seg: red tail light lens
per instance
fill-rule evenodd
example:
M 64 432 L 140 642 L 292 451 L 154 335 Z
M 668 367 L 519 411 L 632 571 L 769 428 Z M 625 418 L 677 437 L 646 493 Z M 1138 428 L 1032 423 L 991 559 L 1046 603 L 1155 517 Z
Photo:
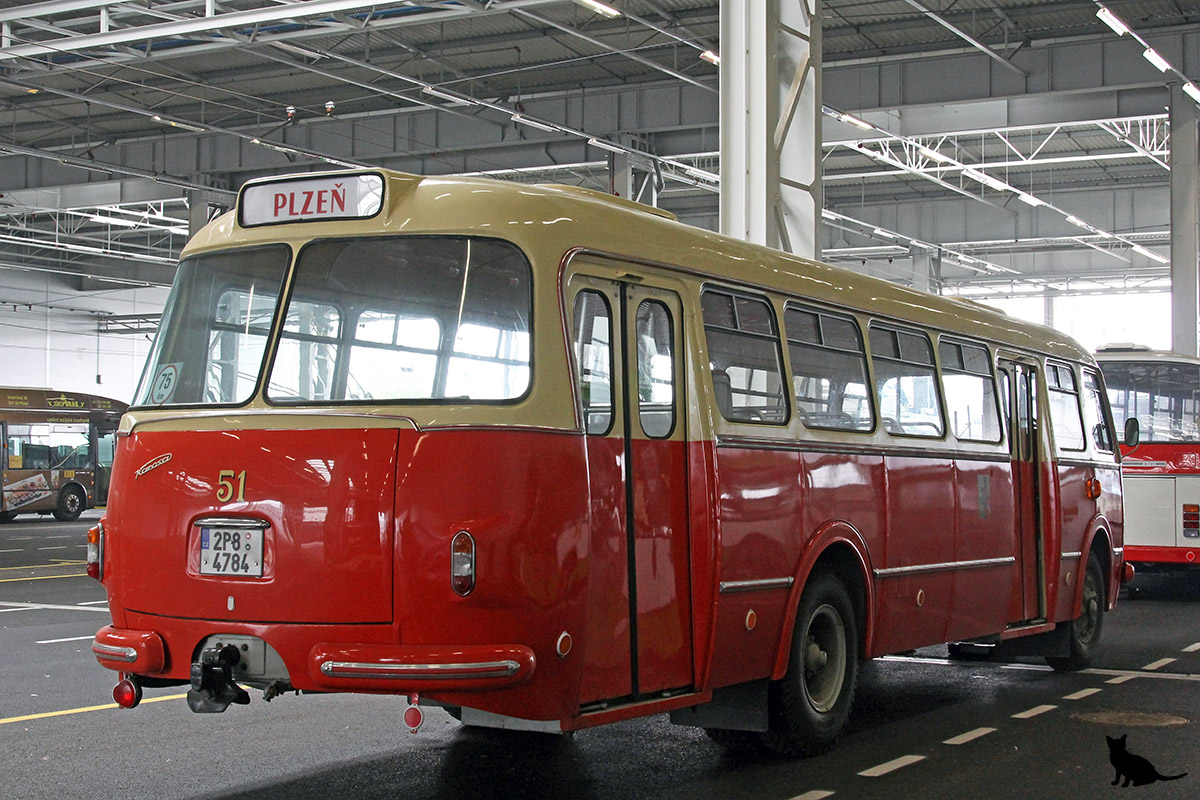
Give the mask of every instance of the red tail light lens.
M 104 531 L 102 522 L 88 531 L 86 540 L 87 546 L 87 562 L 86 571 L 89 576 L 99 581 L 103 579 Z
M 451 567 L 451 584 L 454 591 L 461 596 L 465 596 L 471 592 L 475 585 L 475 544 L 471 535 L 465 531 L 461 531 L 452 538 Z

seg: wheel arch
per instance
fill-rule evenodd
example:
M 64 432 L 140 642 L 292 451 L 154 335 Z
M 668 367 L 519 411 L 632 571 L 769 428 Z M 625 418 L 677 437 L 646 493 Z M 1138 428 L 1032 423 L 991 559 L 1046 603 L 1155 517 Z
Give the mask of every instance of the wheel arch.
M 1082 611 L 1083 574 L 1085 574 L 1088 558 L 1092 552 L 1096 552 L 1100 560 L 1104 582 L 1104 593 L 1107 609 L 1111 610 L 1115 605 L 1120 582 L 1113 572 L 1117 568 L 1108 521 L 1103 515 L 1098 514 L 1090 521 L 1081 554 L 1079 577 L 1072 602 L 1072 619 Z
M 860 533 L 849 523 L 839 520 L 824 523 L 810 539 L 802 554 L 794 574 L 771 677 L 773 681 L 782 679 L 788 668 L 797 612 L 805 587 L 812 576 L 826 570 L 831 571 L 841 579 L 851 597 L 859 630 L 859 658 L 870 652 L 873 633 L 874 586 L 870 578 L 870 561 L 866 545 Z

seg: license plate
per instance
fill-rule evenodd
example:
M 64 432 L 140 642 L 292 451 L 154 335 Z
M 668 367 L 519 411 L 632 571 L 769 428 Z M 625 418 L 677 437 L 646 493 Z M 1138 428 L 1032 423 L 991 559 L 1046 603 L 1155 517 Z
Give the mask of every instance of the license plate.
M 200 573 L 208 575 L 224 575 L 262 577 L 263 530 L 256 528 L 238 528 L 202 527 L 200 541 Z

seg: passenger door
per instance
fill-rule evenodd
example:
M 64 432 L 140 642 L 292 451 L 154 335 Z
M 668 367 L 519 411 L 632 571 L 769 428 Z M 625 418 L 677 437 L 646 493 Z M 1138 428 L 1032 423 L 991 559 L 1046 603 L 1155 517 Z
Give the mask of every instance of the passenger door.
M 584 417 L 592 504 L 584 679 L 580 703 L 639 697 L 693 685 L 688 477 L 682 310 L 679 294 L 647 277 L 623 272 L 614 275 L 597 269 L 595 274 L 575 274 L 569 281 L 568 295 L 572 309 L 577 377 Z
M 1045 618 L 1044 540 L 1040 511 L 1044 496 L 1041 484 L 1042 467 L 1039 444 L 1041 423 L 1039 410 L 1037 364 L 1029 360 L 1001 359 L 999 363 L 1006 424 L 1009 436 L 1013 486 L 1014 522 L 1017 537 L 1016 558 L 1009 616 L 1010 624 Z

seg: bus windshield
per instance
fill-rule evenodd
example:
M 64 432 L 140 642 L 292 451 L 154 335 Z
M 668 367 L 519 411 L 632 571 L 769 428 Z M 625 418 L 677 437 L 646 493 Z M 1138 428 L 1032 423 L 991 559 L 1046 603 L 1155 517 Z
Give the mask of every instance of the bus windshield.
M 304 247 L 297 261 L 296 273 L 267 387 L 268 398 L 274 403 L 325 403 L 341 401 L 499 401 L 517 399 L 527 391 L 530 379 L 530 265 L 514 245 L 494 240 L 465 237 L 417 236 L 321 240 Z
M 1145 443 L 1200 442 L 1200 366 L 1186 363 L 1163 361 L 1102 361 L 1102 367 L 1114 418 L 1118 428 L 1122 427 L 1129 416 L 1136 416 L 1139 421 L 1140 440 Z

